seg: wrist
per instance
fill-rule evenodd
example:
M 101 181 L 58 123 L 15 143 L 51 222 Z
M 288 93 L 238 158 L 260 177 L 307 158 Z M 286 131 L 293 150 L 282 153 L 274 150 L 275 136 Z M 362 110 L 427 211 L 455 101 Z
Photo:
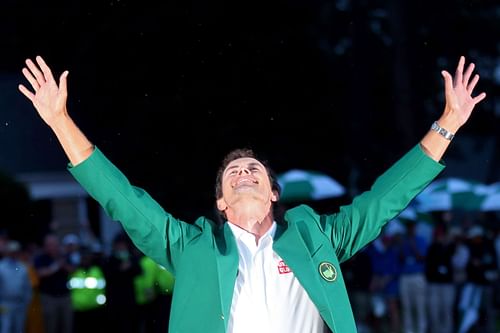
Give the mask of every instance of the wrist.
M 445 109 L 445 111 L 442 115 L 437 121 L 440 127 L 444 128 L 445 129 L 450 132 L 455 133 L 458 131 L 461 126 L 460 119 L 450 111 Z
M 62 130 L 67 127 L 70 122 L 72 122 L 72 120 L 69 116 L 67 112 L 66 111 L 59 114 L 52 118 L 50 124 L 49 122 L 49 127 L 54 131 Z

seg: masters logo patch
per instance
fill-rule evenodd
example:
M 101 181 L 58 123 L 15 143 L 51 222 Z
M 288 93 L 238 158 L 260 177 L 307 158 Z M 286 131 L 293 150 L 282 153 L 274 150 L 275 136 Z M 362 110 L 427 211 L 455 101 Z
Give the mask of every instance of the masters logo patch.
M 333 282 L 335 281 L 337 277 L 337 273 L 336 269 L 332 263 L 328 262 L 321 262 L 319 266 L 319 272 L 322 278 L 327 281 L 329 282 Z

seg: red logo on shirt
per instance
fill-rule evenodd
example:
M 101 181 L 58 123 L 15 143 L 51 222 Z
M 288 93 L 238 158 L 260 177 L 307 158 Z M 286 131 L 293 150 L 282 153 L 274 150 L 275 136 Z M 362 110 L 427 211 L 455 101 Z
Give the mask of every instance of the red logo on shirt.
M 279 274 L 284 274 L 291 273 L 291 269 L 287 266 L 283 260 L 282 260 L 278 262 L 278 270 Z

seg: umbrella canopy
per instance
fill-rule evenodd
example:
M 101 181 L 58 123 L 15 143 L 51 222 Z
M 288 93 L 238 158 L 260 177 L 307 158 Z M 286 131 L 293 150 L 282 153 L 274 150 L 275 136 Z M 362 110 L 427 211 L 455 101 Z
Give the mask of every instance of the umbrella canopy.
M 486 185 L 479 182 L 456 178 L 446 178 L 434 181 L 415 198 L 415 205 L 418 211 L 424 212 L 454 210 L 475 211 L 500 210 L 500 183 L 495 183 L 490 185 Z
M 318 200 L 342 196 L 345 192 L 345 188 L 333 178 L 323 173 L 310 170 L 292 169 L 282 174 L 278 175 L 278 182 L 282 189 L 280 200 L 283 202 L 304 201 Z
M 500 183 L 496 183 L 496 192 L 491 194 L 487 196 L 481 204 L 480 210 L 483 211 L 500 211 Z
M 387 226 L 388 230 L 392 231 L 390 230 L 396 226 L 389 226 L 394 221 L 398 221 L 404 229 L 403 232 L 407 231 L 406 230 L 405 225 L 410 222 L 415 222 L 415 233 L 421 236 L 429 243 L 431 242 L 434 228 L 433 220 L 428 212 L 417 211 L 415 207 L 411 204 L 401 212 L 397 216 L 395 219 L 391 220 Z
M 417 212 L 415 208 L 411 205 L 409 206 L 407 206 L 404 210 L 399 213 L 397 217 L 403 219 L 407 220 L 416 221 L 418 218 Z

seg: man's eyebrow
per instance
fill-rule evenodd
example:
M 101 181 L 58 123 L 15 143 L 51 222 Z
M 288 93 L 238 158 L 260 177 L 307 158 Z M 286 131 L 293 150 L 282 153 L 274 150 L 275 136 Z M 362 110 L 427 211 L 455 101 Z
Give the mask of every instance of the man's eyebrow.
M 258 167 L 262 167 L 262 164 L 258 162 L 251 162 L 247 164 L 249 165 L 247 166 L 251 167 L 258 166 Z
M 233 165 L 231 166 L 226 168 L 225 172 L 227 172 L 232 169 L 238 168 L 238 165 Z

